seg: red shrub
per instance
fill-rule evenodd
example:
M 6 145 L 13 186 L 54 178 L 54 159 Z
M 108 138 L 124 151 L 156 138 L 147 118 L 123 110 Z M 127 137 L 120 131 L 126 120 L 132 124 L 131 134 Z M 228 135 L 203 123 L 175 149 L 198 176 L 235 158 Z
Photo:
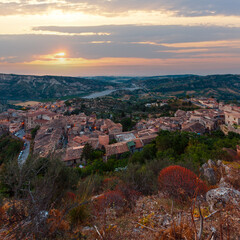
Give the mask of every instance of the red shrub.
M 190 196 L 190 198 L 194 196 L 195 194 L 200 195 L 204 194 L 207 192 L 207 188 L 206 184 L 202 181 L 191 171 L 183 167 L 179 166 L 170 166 L 168 167 L 163 169 L 160 173 L 158 178 L 159 186 L 160 190 L 165 194 L 176 199 L 181 200 L 187 200 Z
M 136 200 L 139 198 L 140 194 L 137 192 L 133 190 L 125 184 L 121 183 L 120 183 L 116 186 L 115 186 L 114 190 L 108 190 L 96 198 L 95 197 L 94 205 L 94 209 L 101 213 L 107 208 L 111 207 L 120 210 L 127 210 L 132 209 L 135 205 Z
M 105 178 L 103 181 L 103 184 L 108 184 L 116 180 L 118 178 L 114 177 L 107 177 L 109 178 Z
M 125 203 L 125 198 L 122 192 L 117 190 L 113 190 L 115 191 L 108 191 L 106 192 L 97 199 L 97 207 L 99 210 L 110 207 L 123 207 Z
M 109 178 L 105 178 L 103 181 L 103 188 L 105 191 L 110 190 L 114 190 L 119 183 L 120 179 L 119 181 L 119 178 L 115 177 L 111 177 Z

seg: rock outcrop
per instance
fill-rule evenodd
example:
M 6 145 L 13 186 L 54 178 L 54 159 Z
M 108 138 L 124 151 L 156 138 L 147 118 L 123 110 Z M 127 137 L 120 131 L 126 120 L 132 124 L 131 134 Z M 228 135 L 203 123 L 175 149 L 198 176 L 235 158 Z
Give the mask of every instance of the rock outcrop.
M 228 204 L 240 205 L 240 192 L 234 189 L 229 188 L 225 187 L 219 187 L 221 188 L 213 189 L 207 192 L 206 197 L 206 199 L 209 205 L 211 211 L 215 210 L 213 209 L 219 207 L 223 207 Z
M 220 170 L 216 163 L 212 160 L 210 159 L 207 163 L 203 164 L 200 170 L 204 179 L 211 185 L 215 185 L 219 182 L 220 178 Z

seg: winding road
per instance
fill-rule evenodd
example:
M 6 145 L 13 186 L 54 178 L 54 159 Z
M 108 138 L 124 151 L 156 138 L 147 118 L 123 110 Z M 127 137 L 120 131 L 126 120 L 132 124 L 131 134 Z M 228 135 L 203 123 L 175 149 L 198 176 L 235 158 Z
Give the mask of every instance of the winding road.
M 28 157 L 30 152 L 30 141 L 27 140 L 23 138 L 25 136 L 25 132 L 24 129 L 22 129 L 16 133 L 15 132 L 15 136 L 23 140 L 25 145 L 25 149 L 23 149 L 20 153 L 18 157 L 18 162 L 19 166 L 22 166 L 24 164 Z

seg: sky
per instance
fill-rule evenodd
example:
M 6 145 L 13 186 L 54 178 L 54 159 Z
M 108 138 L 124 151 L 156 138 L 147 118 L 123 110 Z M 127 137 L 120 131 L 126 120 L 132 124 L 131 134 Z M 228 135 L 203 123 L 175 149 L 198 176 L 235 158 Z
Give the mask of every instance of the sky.
M 202 75 L 231 73 L 240 74 L 240 0 L 234 0 L 0 0 L 0 73 L 8 73 L 45 75 L 93 76 L 106 75 L 125 75 L 129 76 L 142 75 L 146 76 L 172 74 L 198 74 Z

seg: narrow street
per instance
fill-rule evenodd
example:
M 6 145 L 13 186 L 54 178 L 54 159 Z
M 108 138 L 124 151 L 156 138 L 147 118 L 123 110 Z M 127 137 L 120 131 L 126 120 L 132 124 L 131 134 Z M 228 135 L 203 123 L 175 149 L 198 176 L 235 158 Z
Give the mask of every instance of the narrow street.
M 23 138 L 25 136 L 25 132 L 24 129 L 22 129 L 16 133 L 15 132 L 15 136 L 16 136 L 24 141 L 24 145 L 25 147 L 20 153 L 18 157 L 18 163 L 21 167 L 24 164 L 28 157 L 30 152 L 30 141 L 27 140 Z

